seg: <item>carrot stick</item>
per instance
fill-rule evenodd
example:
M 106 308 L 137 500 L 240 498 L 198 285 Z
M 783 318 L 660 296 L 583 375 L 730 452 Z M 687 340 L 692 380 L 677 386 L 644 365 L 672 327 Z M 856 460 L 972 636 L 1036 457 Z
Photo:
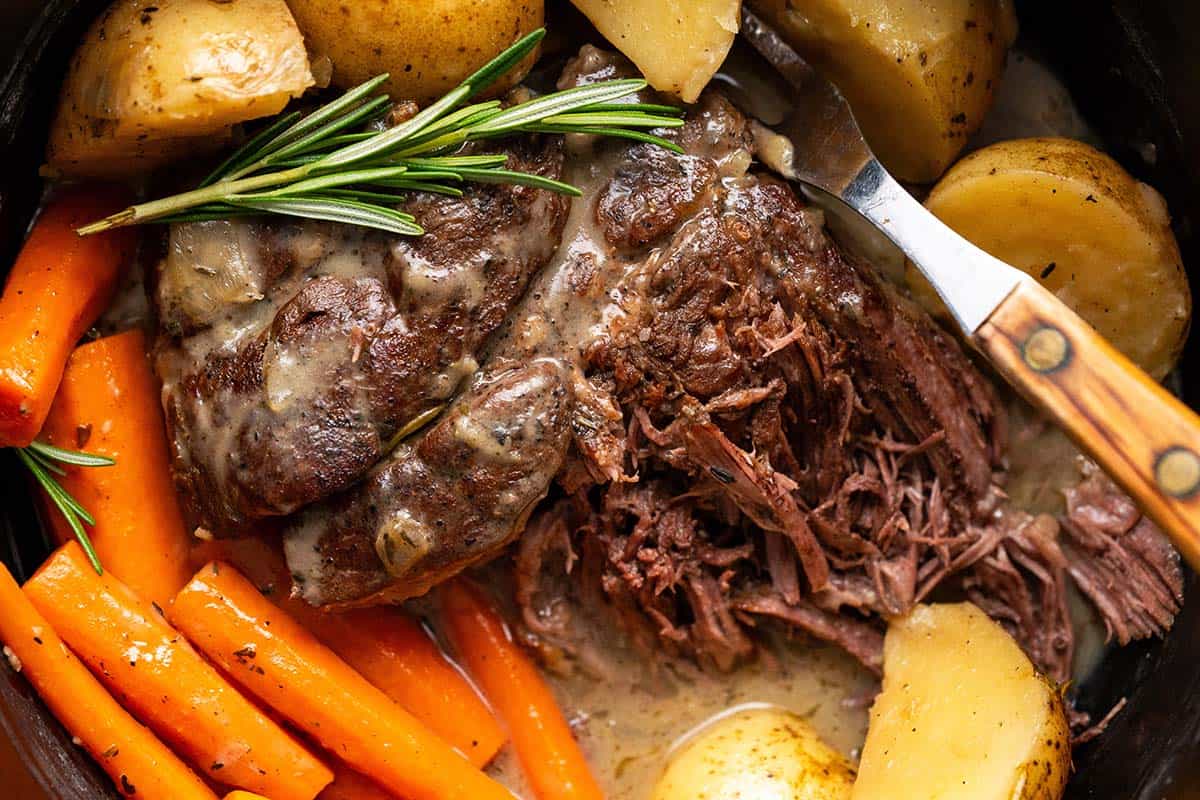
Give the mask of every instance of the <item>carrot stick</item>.
M 25 585 L 24 592 L 81 659 L 106 683 L 120 702 L 211 779 L 225 786 L 250 790 L 276 800 L 312 800 L 332 779 L 332 773 L 299 743 L 240 694 L 149 606 L 110 574 L 97 575 L 76 542 L 72 541 L 61 547 Z
M 359 609 L 337 614 L 323 613 L 307 607 L 305 627 L 373 684 L 441 737 L 467 756 L 474 765 L 481 767 L 492 759 L 507 739 L 503 729 L 473 688 L 446 658 L 425 631 L 403 612 L 392 608 Z M 303 600 L 295 599 L 292 604 L 306 605 Z
M 260 538 L 203 542 L 193 547 L 193 555 L 207 554 L 205 561 L 229 560 L 260 588 L 272 587 L 267 597 L 375 686 L 463 754 L 478 768 L 488 764 L 508 738 L 475 689 L 447 659 L 425 631 L 406 614 L 395 608 L 358 609 L 346 612 L 322 612 L 289 593 L 290 578 L 278 547 Z
M 444 584 L 441 594 L 443 622 L 455 651 L 508 728 L 517 756 L 537 798 L 541 800 L 600 800 L 603 795 L 550 689 L 530 659 L 513 643 L 503 622 L 475 587 L 460 579 Z
M 42 433 L 42 439 L 59 447 L 113 457 L 116 465 L 102 469 L 62 466 L 66 473 L 58 482 L 96 518 L 89 534 L 103 566 L 143 598 L 165 606 L 191 576 L 188 559 L 189 540 L 170 476 L 170 465 L 158 384 L 147 361 L 144 337 L 140 331 L 130 331 L 85 344 L 72 352 Z M 60 544 L 74 537 L 64 517 L 51 509 L 48 515 Z
M 359 773 L 342 765 L 334 767 L 335 779 L 323 792 L 317 800 L 396 800 L 396 796 L 386 791 L 375 782 Z
M 295 621 L 281 612 L 232 566 L 215 562 L 203 568 L 177 596 L 169 612 L 172 622 L 200 649 L 258 699 L 382 787 L 409 800 L 513 800 L 509 791 L 482 773 L 414 717 L 373 686 Z
M 94 237 L 79 237 L 74 228 L 127 205 L 129 198 L 115 187 L 91 185 L 73 188 L 46 206 L 12 268 L 0 299 L 0 446 L 28 446 L 42 426 L 72 348 L 108 305 L 123 267 L 131 260 L 137 239 L 131 230 L 117 230 Z
M 0 636 L 11 664 L 22 673 L 55 716 L 111 778 L 124 795 L 132 795 L 149 800 L 215 800 L 216 796 L 201 779 L 151 733 L 131 717 L 66 647 L 51 626 L 29 601 L 6 568 L 0 563 Z

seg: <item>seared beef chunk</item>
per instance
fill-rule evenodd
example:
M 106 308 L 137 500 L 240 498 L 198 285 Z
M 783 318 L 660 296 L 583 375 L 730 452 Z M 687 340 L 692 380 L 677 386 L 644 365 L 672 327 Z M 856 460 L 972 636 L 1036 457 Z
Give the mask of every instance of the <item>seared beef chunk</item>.
M 300 514 L 289 530 L 285 551 L 299 593 L 312 602 L 375 603 L 422 594 L 436 583 L 510 542 L 523 528 L 528 517 L 561 466 L 569 435 L 571 395 L 562 363 L 545 358 L 481 378 L 414 444 L 403 443 L 361 486 Z
M 419 194 L 407 206 L 427 232 L 417 239 L 313 222 L 214 222 L 173 226 L 168 255 L 159 269 L 157 295 L 161 332 L 157 350 L 178 483 L 194 522 L 219 535 L 232 533 L 261 518 L 287 514 L 353 484 L 374 465 L 405 426 L 449 400 L 461 382 L 476 370 L 479 350 L 557 247 L 568 203 L 562 196 L 524 186 L 471 186 L 462 199 Z M 510 148 L 510 167 L 558 178 L 562 168 L 561 141 L 524 138 Z

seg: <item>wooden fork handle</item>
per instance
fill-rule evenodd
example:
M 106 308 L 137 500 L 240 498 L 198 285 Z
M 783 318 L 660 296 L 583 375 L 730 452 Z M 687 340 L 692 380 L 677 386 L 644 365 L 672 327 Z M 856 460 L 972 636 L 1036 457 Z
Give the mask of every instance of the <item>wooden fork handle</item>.
M 1200 571 L 1200 418 L 1119 352 L 1044 287 L 1031 281 L 1020 284 L 975 333 L 976 343 L 1015 387 L 1065 429 L 1080 447 L 1110 474 L 1174 542 L 1192 566 Z

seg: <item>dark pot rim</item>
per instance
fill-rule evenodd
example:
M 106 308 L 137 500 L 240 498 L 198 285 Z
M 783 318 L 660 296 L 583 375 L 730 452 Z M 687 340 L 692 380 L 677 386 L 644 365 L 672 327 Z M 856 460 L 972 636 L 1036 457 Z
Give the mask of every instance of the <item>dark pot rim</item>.
M 1167 197 L 1188 264 L 1194 245 L 1193 220 L 1200 219 L 1200 98 L 1193 103 L 1189 89 L 1200 83 L 1200 54 L 1188 37 L 1200 17 L 1191 0 L 1055 0 L 1018 0 L 1024 44 L 1058 69 L 1115 157 L 1136 175 L 1160 189 Z M 1188 603 L 1166 641 L 1140 644 L 1114 652 L 1078 692 L 1082 707 L 1101 715 L 1123 696 L 1129 703 L 1104 736 L 1075 750 L 1076 771 L 1067 798 L 1160 798 L 1200 742 L 1200 671 L 1191 666 L 1200 660 L 1200 604 Z M 40 197 L 41 183 L 37 171 L 61 76 L 72 51 L 86 25 L 104 4 L 102 0 L 50 0 L 32 21 L 21 44 L 6 57 L 10 66 L 0 82 L 0 144 L 10 160 L 0 176 L 0 264 L 10 264 Z M 118 797 L 107 778 L 71 740 L 18 675 L 6 664 L 0 665 L 0 727 L 49 796 L 67 800 Z M 0 556 L 19 578 L 27 576 L 49 547 L 15 457 L 0 451 Z M 1194 408 L 1200 398 L 1200 355 L 1193 336 L 1182 366 L 1184 396 Z M 0 21 L 14 10 L 0 9 Z M 1188 597 L 1196 581 L 1189 575 Z

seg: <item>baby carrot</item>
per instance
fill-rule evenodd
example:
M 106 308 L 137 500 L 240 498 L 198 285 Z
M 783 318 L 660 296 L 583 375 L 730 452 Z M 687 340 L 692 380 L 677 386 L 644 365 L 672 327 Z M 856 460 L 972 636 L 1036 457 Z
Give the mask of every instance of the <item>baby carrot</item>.
M 483 773 L 329 650 L 302 626 L 275 607 L 249 581 L 229 565 L 216 562 L 202 568 L 176 598 L 168 612 L 171 620 L 194 644 L 264 704 L 287 719 L 355 769 L 378 782 L 383 788 L 409 800 L 513 800 L 509 791 Z
M 97 575 L 74 540 L 61 547 L 25 585 L 24 592 L 76 654 L 105 682 L 120 702 L 211 779 L 225 786 L 250 790 L 276 800 L 312 800 L 332 779 L 332 773 L 301 745 L 238 692 L 145 602 L 110 574 Z
M 53 714 L 112 779 L 122 794 L 152 800 L 216 800 L 216 796 L 201 779 L 150 732 L 131 717 L 66 647 L 50 625 L 28 600 L 5 567 L 0 563 L 0 640 L 12 665 L 20 670 Z
M 165 606 L 191 576 L 188 560 L 189 540 L 170 475 L 169 456 L 160 401 L 160 388 L 147 360 L 144 337 L 140 331 L 130 331 L 79 346 L 70 356 L 57 394 L 42 431 L 42 439 L 59 447 L 113 457 L 116 465 L 102 469 L 62 466 L 66 473 L 58 482 L 96 518 L 90 534 L 102 565 L 144 599 Z M 64 517 L 51 509 L 48 515 L 59 543 L 74 538 Z
M 396 800 L 396 796 L 386 791 L 372 780 L 353 770 L 338 764 L 334 769 L 335 777 L 333 782 L 323 791 L 317 800 Z
M 132 259 L 137 239 L 131 229 L 116 230 L 93 237 L 79 237 L 74 228 L 126 206 L 129 199 L 123 191 L 110 186 L 88 185 L 70 189 L 45 207 L 10 272 L 0 300 L 0 446 L 28 446 L 42 426 L 72 348 L 107 306 L 123 268 Z
M 475 689 L 447 659 L 427 633 L 408 615 L 396 608 L 357 609 L 345 612 L 322 612 L 288 593 L 290 579 L 278 547 L 258 537 L 197 543 L 192 555 L 205 554 L 208 560 L 229 560 L 259 587 L 273 587 L 267 597 L 380 690 L 466 756 L 477 768 L 488 764 L 508 738 Z
M 323 613 L 309 608 L 305 625 L 325 644 L 374 685 L 480 767 L 489 763 L 508 737 L 473 688 L 444 656 L 425 631 L 403 612 L 392 608 L 370 608 L 338 613 Z M 304 605 L 304 600 L 294 599 L 291 603 Z
M 460 578 L 443 585 L 441 595 L 443 624 L 456 653 L 508 728 L 517 756 L 537 798 L 541 800 L 600 800 L 604 797 L 550 689 L 530 660 L 511 639 L 503 622 L 477 589 Z

